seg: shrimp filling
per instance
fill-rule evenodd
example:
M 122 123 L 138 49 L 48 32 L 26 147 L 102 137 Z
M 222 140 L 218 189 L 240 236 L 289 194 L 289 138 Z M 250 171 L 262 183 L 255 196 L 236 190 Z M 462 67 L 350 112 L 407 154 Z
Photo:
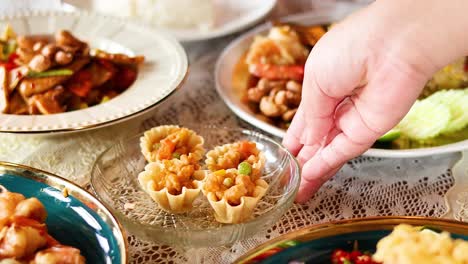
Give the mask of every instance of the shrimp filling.
M 188 145 L 190 136 L 190 132 L 187 128 L 182 128 L 168 135 L 157 143 L 153 144 L 152 151 L 154 153 L 156 153 L 158 160 L 168 160 L 174 158 L 178 159 L 183 155 L 188 155 L 189 151 Z
M 254 177 L 247 175 L 241 174 L 235 169 L 229 169 L 227 170 L 219 170 L 215 172 L 208 175 L 206 179 L 204 186 L 203 184 L 204 191 L 215 194 L 213 198 L 215 198 L 217 202 L 224 198 L 230 205 L 235 206 L 241 204 L 241 197 L 251 197 L 254 195 L 255 187 L 255 183 Z
M 199 169 L 199 165 L 191 164 L 186 161 L 186 158 L 182 158 L 182 162 L 176 162 L 169 160 L 163 160 L 162 166 L 165 168 L 158 173 L 153 174 L 153 178 L 151 182 L 153 190 L 159 191 L 166 188 L 169 193 L 173 195 L 177 195 L 181 194 L 183 186 L 189 189 L 194 189 L 197 187 L 194 183 L 194 175 L 195 171 Z
M 48 264 L 52 263 L 77 264 L 84 264 L 85 260 L 78 249 L 71 247 L 62 245 L 47 233 L 47 228 L 44 222 L 47 216 L 46 210 L 43 204 L 35 197 L 26 199 L 22 194 L 10 192 L 0 185 L 0 260 L 4 260 L 8 263 L 23 263 Z

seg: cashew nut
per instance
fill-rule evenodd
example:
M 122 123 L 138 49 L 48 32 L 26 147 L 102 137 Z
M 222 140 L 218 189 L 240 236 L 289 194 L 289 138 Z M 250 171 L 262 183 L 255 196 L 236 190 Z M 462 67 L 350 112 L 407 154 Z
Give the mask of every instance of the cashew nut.
M 274 100 L 275 104 L 280 105 L 286 105 L 287 101 L 286 95 L 286 91 L 284 90 L 279 90 L 274 97 Z
M 18 47 L 23 48 L 28 50 L 32 50 L 35 43 L 34 40 L 28 37 L 24 36 L 18 36 L 17 39 L 17 43 Z
M 16 49 L 16 53 L 18 54 L 19 59 L 21 63 L 28 64 L 33 57 L 34 57 L 34 52 L 31 50 L 25 48 L 19 47 Z
M 278 105 L 274 103 L 274 98 L 270 96 L 266 97 L 263 97 L 260 102 L 259 107 L 261 112 L 267 116 L 272 117 L 277 117 L 282 115 L 287 109 L 288 108 L 284 105 Z
M 295 93 L 288 90 L 287 92 L 286 90 L 286 98 L 289 105 L 298 106 L 300 104 L 301 100 L 301 94 L 299 93 Z
M 254 87 L 247 90 L 247 97 L 249 101 L 257 103 L 265 96 L 266 93 L 267 92 L 257 87 Z
M 33 46 L 33 50 L 34 52 L 38 52 L 42 50 L 42 48 L 47 44 L 43 43 L 45 42 L 40 41 L 36 42 Z
M 282 119 L 285 121 L 290 121 L 292 120 L 294 116 L 297 111 L 297 108 L 295 108 L 293 109 L 287 110 L 284 114 L 283 112 Z
M 28 65 L 31 70 L 39 72 L 42 72 L 46 70 L 51 67 L 52 63 L 50 59 L 41 54 L 37 54 L 39 55 L 35 55 L 31 60 Z
M 256 86 L 260 88 L 269 91 L 275 88 L 279 89 L 283 89 L 285 85 L 285 82 L 283 81 L 272 81 L 265 78 L 261 78 Z
M 299 95 L 302 91 L 302 85 L 295 81 L 291 80 L 286 83 L 286 89 L 290 91 L 295 93 L 299 93 Z
M 82 45 L 82 42 L 73 36 L 69 31 L 65 30 L 60 30 L 62 31 L 58 31 L 55 36 L 57 44 L 61 46 L 78 46 L 78 47 Z
M 61 65 L 65 65 L 71 63 L 73 59 L 73 55 L 70 53 L 62 51 L 58 51 L 55 55 L 55 60 L 57 64 Z
M 41 54 L 47 57 L 52 58 L 58 50 L 58 47 L 54 44 L 48 44 L 41 50 Z

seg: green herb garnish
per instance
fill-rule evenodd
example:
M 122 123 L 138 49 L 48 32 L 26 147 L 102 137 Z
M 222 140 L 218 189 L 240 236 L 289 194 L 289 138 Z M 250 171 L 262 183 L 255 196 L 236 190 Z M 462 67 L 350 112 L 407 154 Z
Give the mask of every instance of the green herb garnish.
M 246 175 L 250 175 L 252 173 L 252 169 L 251 165 L 247 162 L 243 161 L 245 162 L 241 162 L 238 166 L 238 170 L 239 174 Z
M 58 69 L 56 70 L 50 70 L 42 72 L 38 72 L 30 71 L 27 75 L 27 77 L 32 78 L 55 77 L 53 76 L 68 76 L 73 75 L 74 72 L 72 70 L 66 69 Z

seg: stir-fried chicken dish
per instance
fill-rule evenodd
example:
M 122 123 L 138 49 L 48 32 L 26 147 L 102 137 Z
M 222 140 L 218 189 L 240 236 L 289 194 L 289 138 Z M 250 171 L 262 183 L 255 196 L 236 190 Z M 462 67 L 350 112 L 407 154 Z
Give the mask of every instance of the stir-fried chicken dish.
M 241 60 L 240 64 L 248 67 L 241 67 L 241 71 L 248 71 L 248 77 L 246 83 L 246 91 L 244 99 L 251 109 L 256 113 L 258 118 L 284 129 L 288 128 L 296 112 L 301 100 L 302 86 L 305 63 L 310 52 L 318 41 L 327 31 L 329 27 L 319 25 L 307 26 L 292 24 L 275 23 L 266 35 L 256 35 L 245 56 Z M 427 83 L 420 97 L 422 99 L 440 90 L 447 89 L 465 89 L 468 84 L 468 57 L 463 57 L 445 67 L 435 74 Z M 243 72 L 234 72 L 242 76 Z
M 0 111 L 7 114 L 29 115 L 52 114 L 81 109 L 103 103 L 122 93 L 136 80 L 138 67 L 144 60 L 143 56 L 130 57 L 124 54 L 111 54 L 101 50 L 91 50 L 89 45 L 65 30 L 60 30 L 53 36 L 39 35 L 17 36 L 8 25 L 0 41 Z
M 266 36 L 260 35 L 256 36 L 245 58 L 245 62 L 248 66 L 248 70 L 250 75 L 246 97 L 247 101 L 254 111 L 261 113 L 263 119 L 282 128 L 287 128 L 295 114 L 301 100 L 302 84 L 304 73 L 304 66 L 309 53 L 312 48 L 317 42 L 326 32 L 326 27 L 322 26 L 312 26 L 308 27 L 290 24 L 276 24 L 269 32 Z
M 60 244 L 58 241 L 48 234 L 45 222 L 47 215 L 44 205 L 36 198 L 26 198 L 21 194 L 7 191 L 4 187 L 0 185 L 0 263 L 23 264 L 84 264 L 85 260 L 78 249 Z

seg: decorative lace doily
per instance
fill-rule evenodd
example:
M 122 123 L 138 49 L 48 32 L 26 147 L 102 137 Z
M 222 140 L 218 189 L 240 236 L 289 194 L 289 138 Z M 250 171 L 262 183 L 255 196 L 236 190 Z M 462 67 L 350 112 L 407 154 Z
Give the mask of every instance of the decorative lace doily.
M 230 263 L 251 248 L 272 238 L 308 225 L 338 219 L 380 215 L 411 215 L 440 217 L 445 216 L 468 221 L 468 152 L 454 169 L 455 176 L 450 169 L 460 160 L 460 153 L 414 159 L 381 159 L 361 157 L 351 161 L 306 204 L 293 206 L 276 225 L 247 240 L 236 243 L 230 247 L 199 249 L 177 249 L 151 242 L 143 241 L 130 234 L 128 238 L 131 263 Z M 191 65 L 190 74 L 185 86 L 156 110 L 140 127 L 139 120 L 94 131 L 57 137 L 42 137 L 0 134 L 0 160 L 26 164 L 59 174 L 83 186 L 88 186 L 90 170 L 96 157 L 116 140 L 160 124 L 191 124 L 195 123 L 214 124 L 219 126 L 253 128 L 232 114 L 215 92 L 213 78 L 213 69 L 218 53 L 234 38 L 233 36 L 214 41 L 186 45 Z M 286 8 L 291 1 L 280 0 L 280 8 Z M 284 9 L 274 11 L 276 14 L 284 15 Z M 449 205 L 452 209 L 447 215 Z M 295 5 L 291 10 L 298 10 Z M 298 1 L 304 3 L 309 1 Z

